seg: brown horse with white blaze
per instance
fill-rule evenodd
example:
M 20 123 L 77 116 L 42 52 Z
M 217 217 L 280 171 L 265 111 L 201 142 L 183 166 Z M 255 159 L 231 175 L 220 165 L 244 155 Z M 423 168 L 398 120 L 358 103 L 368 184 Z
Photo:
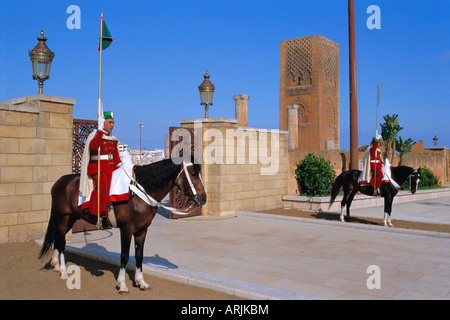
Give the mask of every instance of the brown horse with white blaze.
M 59 271 L 62 279 L 68 279 L 65 265 L 64 252 L 66 243 L 65 236 L 71 229 L 74 223 L 79 219 L 83 219 L 95 225 L 98 217 L 82 210 L 78 203 L 80 175 L 75 174 L 63 176 L 55 182 L 51 190 L 52 200 L 51 214 L 45 238 L 42 247 L 39 258 L 43 258 L 53 246 L 53 254 L 51 263 L 55 271 Z M 192 157 L 190 162 L 186 162 L 179 158 L 167 159 L 147 165 L 135 167 L 134 172 L 136 181 L 146 192 L 150 196 L 159 203 L 173 187 L 180 189 L 197 207 L 205 204 L 207 199 L 206 191 L 201 176 L 201 168 Z M 136 269 L 135 280 L 140 289 L 144 290 L 150 287 L 144 280 L 142 269 L 144 244 L 148 229 L 157 211 L 157 206 L 152 206 L 137 196 L 133 196 L 127 201 L 113 203 L 117 226 L 120 230 L 121 242 L 120 271 L 117 280 L 117 284 L 120 293 L 127 293 L 128 289 L 125 283 L 125 272 L 129 257 L 129 250 L 132 236 L 134 236 L 135 248 Z

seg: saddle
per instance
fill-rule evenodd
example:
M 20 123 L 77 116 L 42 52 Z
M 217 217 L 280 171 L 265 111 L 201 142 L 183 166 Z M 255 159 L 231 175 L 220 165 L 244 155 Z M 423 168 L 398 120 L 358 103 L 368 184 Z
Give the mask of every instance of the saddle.
M 387 158 L 384 164 L 383 163 L 381 169 L 383 173 L 383 177 L 381 179 L 381 183 L 390 183 L 395 187 L 398 189 L 402 188 L 392 179 L 391 175 L 391 171 L 392 165 L 390 164 L 388 159 Z M 371 169 L 370 175 L 371 179 L 367 182 L 367 173 L 365 174 L 363 170 L 359 178 L 359 182 L 361 186 L 370 186 L 374 187 L 374 173 Z

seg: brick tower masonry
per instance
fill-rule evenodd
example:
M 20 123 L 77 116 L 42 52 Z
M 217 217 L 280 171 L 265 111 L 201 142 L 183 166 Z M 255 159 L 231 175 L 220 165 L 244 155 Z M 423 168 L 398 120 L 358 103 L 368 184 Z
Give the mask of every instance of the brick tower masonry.
M 298 136 L 297 145 L 299 149 L 310 150 L 339 150 L 339 44 L 319 35 L 314 35 L 280 42 L 280 103 L 279 108 L 280 120 L 280 130 L 288 130 L 287 106 L 291 106 L 296 105 L 298 129 L 288 131 L 293 132 L 297 131 Z M 292 117 L 289 122 L 292 123 Z

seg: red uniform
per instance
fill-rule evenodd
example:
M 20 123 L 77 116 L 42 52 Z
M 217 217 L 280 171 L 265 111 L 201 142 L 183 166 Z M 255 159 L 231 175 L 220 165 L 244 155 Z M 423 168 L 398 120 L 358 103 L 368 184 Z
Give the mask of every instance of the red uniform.
M 117 164 L 121 162 L 117 146 L 118 142 L 115 138 L 110 138 L 103 130 L 98 130 L 96 135 L 91 141 L 89 145 L 90 151 L 90 161 L 87 170 L 87 174 L 93 178 L 94 187 L 95 187 L 91 194 L 89 202 L 86 202 L 82 208 L 89 207 L 89 211 L 93 214 L 97 215 L 98 205 L 97 199 L 98 195 L 97 185 L 98 187 L 98 149 L 100 146 L 100 215 L 107 215 L 107 205 L 110 187 L 113 171 L 117 169 Z
M 370 164 L 372 176 L 371 179 L 370 184 L 376 188 L 380 188 L 382 177 L 383 179 L 383 174 L 381 169 L 383 162 L 381 158 L 381 153 L 378 149 L 380 142 L 379 140 L 376 140 L 370 150 Z M 376 179 L 376 186 L 374 186 L 375 181 Z M 375 176 L 376 174 L 376 178 L 375 180 Z

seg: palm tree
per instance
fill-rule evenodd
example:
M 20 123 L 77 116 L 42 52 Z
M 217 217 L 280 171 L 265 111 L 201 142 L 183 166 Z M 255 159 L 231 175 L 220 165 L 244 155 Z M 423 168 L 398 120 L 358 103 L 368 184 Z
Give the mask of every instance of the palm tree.
M 382 116 L 386 123 L 382 124 L 380 122 L 381 130 L 381 135 L 384 143 L 385 149 L 383 158 L 386 159 L 386 158 L 390 159 L 390 163 L 393 163 L 395 152 L 396 139 L 398 132 L 404 128 L 399 125 L 398 118 L 398 114 L 393 114 L 392 116 L 388 115 Z
M 411 152 L 412 148 L 415 143 L 411 138 L 406 139 L 408 140 L 403 140 L 403 139 L 400 135 L 398 141 L 396 138 L 396 145 L 395 143 L 396 152 L 397 150 L 400 154 L 400 158 L 399 165 L 402 165 L 403 158 L 405 154 L 407 154 Z

